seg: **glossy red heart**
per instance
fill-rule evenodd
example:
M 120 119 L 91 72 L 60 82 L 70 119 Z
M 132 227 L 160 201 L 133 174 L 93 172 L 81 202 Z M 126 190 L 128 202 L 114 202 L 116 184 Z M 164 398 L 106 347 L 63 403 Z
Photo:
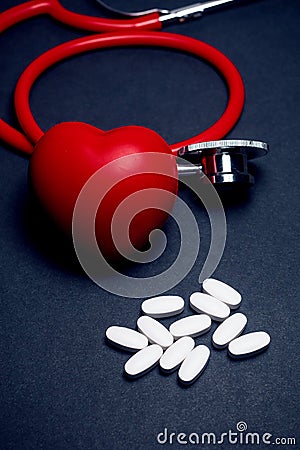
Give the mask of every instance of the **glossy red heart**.
M 146 128 L 132 126 L 115 129 L 108 132 L 104 132 L 95 127 L 83 123 L 67 122 L 55 126 L 45 133 L 36 146 L 30 162 L 30 180 L 37 197 L 47 211 L 58 225 L 70 236 L 72 231 L 72 219 L 75 203 L 82 188 L 92 175 L 112 161 L 119 161 L 110 168 L 112 177 L 117 173 L 124 173 L 125 178 L 112 188 L 105 196 L 99 206 L 95 223 L 95 231 L 99 247 L 106 259 L 115 260 L 120 257 L 111 235 L 111 223 L 114 212 L 120 203 L 134 193 L 145 190 L 145 195 L 151 195 L 151 188 L 160 189 L 166 193 L 177 194 L 177 173 L 176 158 L 172 155 L 168 144 L 156 133 Z M 137 202 L 137 214 L 132 220 L 129 230 L 129 236 L 133 246 L 140 249 L 147 244 L 150 231 L 162 226 L 174 204 L 174 195 L 168 194 L 163 201 L 163 209 L 150 208 L 139 213 L 142 204 Z M 165 154 L 170 158 L 163 158 L 163 167 L 156 167 L 157 173 L 143 173 L 148 163 L 146 156 L 150 152 L 158 155 Z M 129 254 L 126 241 L 122 236 L 124 225 L 121 217 L 116 226 L 121 237 L 118 241 L 124 254 Z M 162 203 L 161 195 L 154 192 L 151 202 L 159 199 L 158 205 Z M 127 155 L 133 155 L 125 165 L 121 158 Z M 160 164 L 159 157 L 156 164 Z

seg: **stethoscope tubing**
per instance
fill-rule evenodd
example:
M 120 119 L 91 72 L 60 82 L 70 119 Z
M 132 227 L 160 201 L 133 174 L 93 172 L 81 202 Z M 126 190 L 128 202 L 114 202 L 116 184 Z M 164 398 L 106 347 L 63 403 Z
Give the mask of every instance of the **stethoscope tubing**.
M 155 13 L 133 19 L 123 20 L 100 19 L 82 15 L 71 12 L 62 7 L 57 0 L 33 0 L 13 8 L 1 14 L 0 19 L 0 31 L 21 21 L 42 14 L 48 14 L 66 24 L 81 28 L 105 31 L 109 30 L 114 32 L 88 36 L 66 42 L 47 51 L 34 60 L 25 70 L 18 81 L 15 92 L 15 106 L 18 119 L 26 136 L 0 119 L 0 138 L 16 148 L 28 154 L 32 153 L 37 142 L 44 134 L 32 115 L 29 102 L 31 88 L 38 77 L 46 70 L 55 64 L 65 59 L 85 52 L 104 48 L 126 46 L 152 46 L 170 48 L 194 55 L 210 63 L 221 73 L 227 84 L 229 95 L 227 106 L 220 118 L 210 127 L 201 133 L 183 141 L 170 145 L 171 150 L 176 154 L 180 148 L 194 143 L 223 138 L 236 123 L 240 116 L 243 108 L 245 95 L 243 82 L 240 73 L 232 62 L 220 51 L 206 43 L 189 37 L 177 34 L 145 30 L 141 27 L 158 29 L 155 17 L 159 14 Z M 125 23 L 126 28 L 117 28 L 118 32 L 116 33 L 116 27 Z M 153 17 L 149 23 L 149 16 Z
M 112 19 L 95 17 L 76 13 L 68 10 L 61 5 L 58 0 L 32 0 L 11 8 L 1 14 L 0 27 L 0 33 L 8 28 L 24 20 L 40 15 L 45 14 L 49 15 L 56 20 L 72 27 L 97 33 L 120 32 L 135 29 L 144 29 L 158 31 L 162 30 L 162 24 L 159 19 L 160 15 L 156 12 L 130 19 Z

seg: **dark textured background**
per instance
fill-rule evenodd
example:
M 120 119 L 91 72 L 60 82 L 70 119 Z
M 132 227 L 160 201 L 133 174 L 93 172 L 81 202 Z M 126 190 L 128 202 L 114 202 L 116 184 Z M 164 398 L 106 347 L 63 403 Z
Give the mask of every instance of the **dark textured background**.
M 260 329 L 270 332 L 273 341 L 267 352 L 254 358 L 237 362 L 230 360 L 224 351 L 213 351 L 209 365 L 201 378 L 189 390 L 178 386 L 176 375 L 162 376 L 157 368 L 136 382 L 129 382 L 121 375 L 128 355 L 108 347 L 104 341 L 105 328 L 113 324 L 135 326 L 142 300 L 123 299 L 103 291 L 82 273 L 74 257 L 55 233 L 30 211 L 27 192 L 27 159 L 1 143 L 0 238 L 1 292 L 1 420 L 0 449 L 157 449 L 156 437 L 166 426 L 170 432 L 224 432 L 235 429 L 238 421 L 246 421 L 249 431 L 261 433 L 269 432 L 275 437 L 297 437 L 299 377 L 299 143 L 299 22 L 300 2 L 296 0 L 258 0 L 205 16 L 202 20 L 167 27 L 166 31 L 182 33 L 208 42 L 223 51 L 238 67 L 244 79 L 247 97 L 243 116 L 229 137 L 254 138 L 268 141 L 271 149 L 269 155 L 255 163 L 256 184 L 246 201 L 227 202 L 228 237 L 225 252 L 215 276 L 237 288 L 244 295 L 241 311 L 248 315 L 248 332 Z M 189 56 L 156 49 L 115 49 L 81 56 L 60 65 L 46 73 L 34 87 L 31 105 L 43 129 L 63 120 L 81 120 L 105 129 L 130 124 L 145 125 L 160 133 L 170 143 L 195 134 L 209 125 L 221 114 L 226 101 L 226 90 L 222 80 L 210 67 Z M 12 106 L 13 90 L 19 74 L 33 58 L 56 44 L 84 34 L 55 23 L 49 17 L 39 17 L 10 29 L 0 39 L 0 82 L 1 116 L 16 125 Z M 186 297 L 199 288 L 197 279 L 207 251 L 210 234 L 206 214 L 188 192 L 183 190 L 181 195 L 192 207 L 198 220 L 203 244 L 198 262 L 184 280 L 172 292 Z M 172 262 L 178 245 L 176 227 L 170 222 L 166 227 L 170 243 L 167 252 L 156 265 L 131 269 L 135 275 L 145 275 Z M 102 14 L 93 0 L 63 0 L 65 7 L 93 15 Z M 146 2 L 116 0 L 110 4 L 129 9 L 141 9 Z M 205 449 L 253 448 L 249 445 L 222 445 L 197 447 Z M 178 7 L 182 1 L 152 1 L 151 6 Z M 1 0 L 0 11 L 20 2 L 11 0 Z M 210 344 L 211 333 L 196 341 Z

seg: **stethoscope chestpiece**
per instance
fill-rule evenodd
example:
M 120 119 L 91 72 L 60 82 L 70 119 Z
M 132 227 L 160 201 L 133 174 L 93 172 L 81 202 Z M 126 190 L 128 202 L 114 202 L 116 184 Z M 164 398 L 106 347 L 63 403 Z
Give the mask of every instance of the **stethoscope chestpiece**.
M 203 142 L 190 145 L 181 148 L 178 153 L 178 156 L 194 165 L 185 165 L 183 160 L 178 160 L 178 171 L 180 175 L 193 174 L 203 172 L 215 186 L 218 190 L 228 190 L 246 188 L 254 184 L 254 177 L 248 172 L 248 161 L 263 156 L 268 153 L 269 148 L 267 143 L 259 141 L 236 139 L 232 140 L 224 140 Z

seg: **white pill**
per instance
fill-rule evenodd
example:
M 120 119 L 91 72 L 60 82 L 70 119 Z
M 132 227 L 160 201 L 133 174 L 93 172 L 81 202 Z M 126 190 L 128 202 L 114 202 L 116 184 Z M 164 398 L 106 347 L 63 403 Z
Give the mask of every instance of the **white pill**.
M 161 323 L 154 319 L 148 316 L 141 316 L 137 321 L 137 326 L 140 332 L 144 334 L 148 338 L 150 342 L 160 345 L 164 349 L 170 346 L 174 341 L 173 337 L 169 331 Z
M 262 351 L 268 347 L 270 343 L 270 335 L 265 332 L 260 331 L 246 334 L 239 337 L 230 342 L 228 348 L 228 352 L 231 357 L 236 358 L 242 358 L 246 357 L 251 356 Z
M 165 372 L 170 372 L 178 368 L 178 367 L 182 362 L 190 351 L 194 348 L 195 344 L 194 340 L 190 337 L 186 336 L 178 340 L 167 349 L 160 359 L 160 366 Z
M 142 334 L 135 330 L 129 328 L 118 326 L 110 326 L 106 331 L 106 336 L 109 341 L 116 346 L 123 349 L 131 351 L 141 350 L 148 345 L 148 340 L 146 336 Z
M 241 294 L 230 286 L 218 280 L 210 278 L 203 281 L 202 287 L 204 292 L 226 303 L 229 307 L 233 309 L 238 308 L 240 304 L 242 299 Z
M 205 368 L 208 362 L 210 354 L 210 351 L 208 347 L 204 345 L 199 345 L 192 350 L 187 356 L 182 363 L 179 370 L 178 375 L 181 382 L 186 384 L 190 384 L 194 382 L 201 374 Z
M 160 318 L 169 317 L 174 315 L 179 314 L 183 311 L 184 307 L 184 299 L 178 296 L 173 296 L 163 296 L 155 297 L 145 300 L 142 304 L 142 309 L 143 313 L 150 316 L 154 318 Z
M 203 314 L 196 314 L 198 315 L 193 315 L 185 317 L 174 322 L 173 322 L 169 328 L 169 330 L 175 339 L 185 336 L 197 337 L 203 334 L 209 330 L 211 326 L 212 322 L 210 316 Z
M 190 305 L 195 311 L 199 313 L 203 313 L 209 315 L 213 320 L 218 321 L 222 321 L 227 318 L 230 314 L 230 309 L 228 305 L 212 296 L 198 292 L 194 292 L 190 297 Z
M 156 344 L 148 346 L 139 351 L 130 358 L 126 363 L 124 367 L 125 373 L 130 377 L 136 377 L 140 376 L 144 374 L 150 370 L 157 364 L 163 353 L 162 348 Z
M 223 322 L 220 324 L 213 334 L 212 338 L 213 344 L 216 348 L 223 348 L 227 346 L 229 342 L 238 337 L 243 331 L 247 323 L 247 318 L 244 314 L 240 313 L 236 313 L 229 317 Z

